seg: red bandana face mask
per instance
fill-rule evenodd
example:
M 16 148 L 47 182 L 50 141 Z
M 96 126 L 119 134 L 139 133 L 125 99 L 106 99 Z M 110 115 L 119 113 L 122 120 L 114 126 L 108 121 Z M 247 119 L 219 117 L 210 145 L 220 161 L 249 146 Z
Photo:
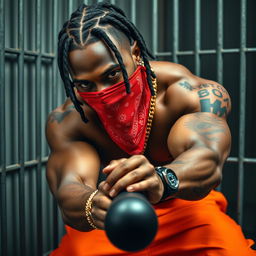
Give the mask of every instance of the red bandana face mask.
M 146 77 L 146 72 L 144 66 L 139 66 L 129 79 L 131 90 L 130 94 L 127 94 L 124 82 L 121 82 L 111 86 L 98 92 L 78 92 L 85 102 L 96 111 L 104 127 L 111 138 L 118 146 L 130 155 L 139 154 L 143 152 L 146 134 L 147 123 L 151 96 Z

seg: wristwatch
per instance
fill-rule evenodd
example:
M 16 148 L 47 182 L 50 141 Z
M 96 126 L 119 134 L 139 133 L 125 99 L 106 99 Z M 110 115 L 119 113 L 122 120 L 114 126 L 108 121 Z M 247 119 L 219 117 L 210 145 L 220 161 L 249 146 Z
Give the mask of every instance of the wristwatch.
M 179 181 L 174 171 L 169 168 L 160 166 L 159 167 L 155 167 L 155 169 L 162 181 L 164 186 L 164 190 L 163 195 L 161 199 L 161 201 L 165 200 L 172 196 L 176 193 L 178 192 L 179 185 Z

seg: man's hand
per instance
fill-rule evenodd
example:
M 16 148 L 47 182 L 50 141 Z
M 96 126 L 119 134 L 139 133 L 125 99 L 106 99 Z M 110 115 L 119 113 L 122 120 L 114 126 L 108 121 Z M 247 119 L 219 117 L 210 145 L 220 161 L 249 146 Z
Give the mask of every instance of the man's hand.
M 102 188 L 105 194 L 107 194 L 113 198 L 120 192 L 123 190 L 127 190 L 129 192 L 134 192 L 143 191 L 151 203 L 154 204 L 159 202 L 162 196 L 164 188 L 161 180 L 155 171 L 154 166 L 149 162 L 145 156 L 141 155 L 135 155 L 127 159 L 123 158 L 124 159 L 115 160 L 111 161 L 109 165 L 103 169 L 103 172 L 109 175 L 104 183 Z
M 100 183 L 98 187 L 98 191 L 94 197 L 93 196 L 92 205 L 92 210 L 91 212 L 93 221 L 95 225 L 98 229 L 104 229 L 104 223 L 107 212 L 108 209 L 111 204 L 112 201 L 110 197 L 105 192 L 103 189 L 103 185 L 106 183 L 104 181 Z

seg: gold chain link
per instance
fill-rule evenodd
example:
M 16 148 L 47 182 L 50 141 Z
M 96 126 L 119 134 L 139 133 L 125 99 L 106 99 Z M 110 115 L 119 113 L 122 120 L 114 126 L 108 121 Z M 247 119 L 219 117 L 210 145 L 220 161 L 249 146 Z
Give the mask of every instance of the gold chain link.
M 142 154 L 144 153 L 147 146 L 148 139 L 151 131 L 153 118 L 154 117 L 156 101 L 157 89 L 157 85 L 156 78 L 152 78 L 153 90 L 154 88 L 155 95 L 153 95 L 151 96 L 149 112 L 147 124 L 146 131 L 146 136 L 143 150 Z

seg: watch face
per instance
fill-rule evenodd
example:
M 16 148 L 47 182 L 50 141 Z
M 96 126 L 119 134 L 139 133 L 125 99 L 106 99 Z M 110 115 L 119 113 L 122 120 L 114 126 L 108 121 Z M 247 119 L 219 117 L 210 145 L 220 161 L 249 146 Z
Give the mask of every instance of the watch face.
M 166 172 L 166 177 L 170 186 L 174 189 L 177 189 L 179 184 L 179 182 L 176 176 L 171 170 L 167 169 Z

